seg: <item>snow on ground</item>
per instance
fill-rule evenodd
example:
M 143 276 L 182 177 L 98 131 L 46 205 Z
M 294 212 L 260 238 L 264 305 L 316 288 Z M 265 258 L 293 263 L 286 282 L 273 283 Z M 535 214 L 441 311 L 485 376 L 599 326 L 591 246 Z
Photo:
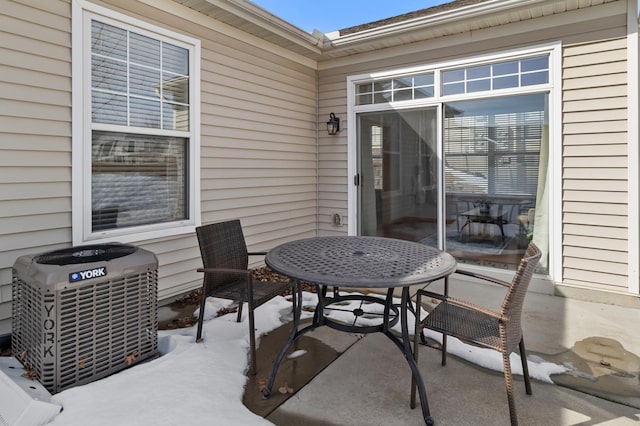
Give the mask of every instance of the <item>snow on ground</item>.
M 263 425 L 271 423 L 251 412 L 242 402 L 248 364 L 249 339 L 246 310 L 242 322 L 237 324 L 235 313 L 215 318 L 217 311 L 231 303 L 227 300 L 208 298 L 203 332 L 205 340 L 199 344 L 195 343 L 196 327 L 158 332 L 160 357 L 89 384 L 68 389 L 53 396 L 52 402 L 64 408 L 51 424 L 61 426 L 97 426 L 184 425 L 189 426 L 219 424 Z M 256 336 L 271 331 L 290 320 L 291 303 L 283 297 L 276 297 L 256 310 Z M 448 338 L 448 352 L 484 367 L 502 372 L 502 359 L 498 352 L 466 345 L 453 338 Z M 550 375 L 565 372 L 566 367 L 529 357 L 529 369 L 531 377 L 551 383 Z M 331 311 L 332 319 L 353 322 L 353 317 L 349 310 L 358 307 L 359 302 L 349 302 L 344 311 Z M 511 357 L 513 374 L 522 374 L 519 355 L 513 353 Z M 316 294 L 304 292 L 302 304 L 313 306 L 318 302 Z M 425 330 L 428 337 L 441 342 L 441 334 Z M 361 317 L 359 321 L 376 323 L 379 318 Z M 409 313 L 409 330 L 413 330 L 414 317 Z M 313 313 L 303 311 L 303 318 L 310 318 Z M 400 331 L 399 322 L 393 329 Z

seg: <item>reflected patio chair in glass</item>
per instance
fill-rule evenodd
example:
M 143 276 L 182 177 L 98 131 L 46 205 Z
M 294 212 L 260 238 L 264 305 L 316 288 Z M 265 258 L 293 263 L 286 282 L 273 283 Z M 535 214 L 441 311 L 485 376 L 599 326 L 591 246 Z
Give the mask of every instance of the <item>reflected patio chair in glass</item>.
M 196 342 L 202 341 L 202 331 L 206 298 L 210 296 L 232 300 L 238 302 L 237 322 L 241 322 L 243 304 L 247 302 L 248 308 L 250 339 L 250 367 L 249 374 L 253 375 L 257 372 L 254 311 L 258 307 L 292 287 L 292 282 L 267 282 L 254 280 L 248 266 L 249 255 L 266 255 L 266 252 L 248 252 L 240 222 L 238 219 L 229 221 L 205 225 L 196 228 L 203 266 L 197 271 L 204 273 L 200 311 L 197 326 Z
M 439 294 L 422 289 L 417 292 L 417 318 L 420 318 L 421 297 L 426 296 L 441 301 L 427 316 L 416 324 L 416 343 L 418 334 L 425 344 L 424 327 L 443 333 L 442 352 L 442 365 L 446 365 L 446 340 L 448 335 L 454 336 L 464 342 L 495 350 L 502 354 L 507 395 L 512 426 L 517 424 L 517 419 L 513 393 L 511 369 L 509 356 L 515 349 L 519 348 L 522 364 L 526 393 L 532 395 L 521 323 L 523 303 L 530 282 L 541 255 L 540 249 L 531 242 L 519 264 L 511 283 L 466 271 L 457 269 L 456 273 L 497 284 L 506 287 L 506 293 L 500 311 L 488 310 L 469 301 L 448 297 L 448 285 L 445 285 L 445 295 Z M 419 344 L 415 344 L 414 352 L 417 359 Z

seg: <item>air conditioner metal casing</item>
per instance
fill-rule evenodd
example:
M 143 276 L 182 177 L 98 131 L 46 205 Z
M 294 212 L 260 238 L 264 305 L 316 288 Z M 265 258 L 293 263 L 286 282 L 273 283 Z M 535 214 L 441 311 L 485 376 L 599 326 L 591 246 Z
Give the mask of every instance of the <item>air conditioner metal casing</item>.
M 40 255 L 20 256 L 13 265 L 13 298 L 12 351 L 34 378 L 38 379 L 49 392 L 56 393 L 74 386 L 89 383 L 151 358 L 157 356 L 157 301 L 158 263 L 155 254 L 140 248 L 116 244 L 67 248 L 62 255 L 80 253 L 80 262 L 67 264 L 46 264 L 38 261 L 57 252 Z M 90 254 L 114 247 L 118 249 L 126 248 L 126 254 L 105 260 L 98 255 Z M 106 273 L 86 273 L 87 278 L 75 280 L 79 271 L 106 271 Z

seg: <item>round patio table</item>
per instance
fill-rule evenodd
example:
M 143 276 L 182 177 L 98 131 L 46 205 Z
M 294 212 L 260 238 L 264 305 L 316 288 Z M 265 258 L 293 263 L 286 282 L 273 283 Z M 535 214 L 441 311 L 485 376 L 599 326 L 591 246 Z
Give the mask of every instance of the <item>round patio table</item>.
M 434 424 L 429 412 L 426 393 L 421 375 L 417 367 L 408 332 L 408 311 L 415 312 L 409 293 L 409 287 L 418 284 L 427 284 L 439 279 L 446 279 L 456 268 L 455 259 L 447 253 L 419 243 L 389 238 L 354 236 L 336 236 L 303 239 L 282 244 L 269 251 L 264 262 L 273 270 L 291 278 L 296 282 L 296 301 L 292 329 L 288 339 L 276 358 L 268 384 L 262 394 L 265 399 L 270 395 L 279 366 L 289 348 L 295 340 L 307 332 L 324 325 L 342 331 L 361 333 L 382 332 L 403 352 L 412 373 L 412 387 L 411 408 L 414 408 L 413 383 L 417 384 L 425 424 Z M 318 301 L 312 323 L 303 329 L 299 329 L 302 306 L 302 280 L 317 285 Z M 386 298 L 369 295 L 355 293 L 341 295 L 338 288 L 357 288 L 386 289 Z M 335 320 L 330 314 L 332 310 L 345 310 L 345 305 L 353 316 L 353 321 Z M 393 293 L 395 288 L 402 288 L 401 304 L 394 303 Z M 401 338 L 390 331 L 399 319 L 401 324 Z M 332 286 L 334 290 L 332 296 L 327 296 L 327 286 Z M 372 324 L 371 319 L 377 316 L 380 320 Z M 354 301 L 357 307 L 353 308 Z

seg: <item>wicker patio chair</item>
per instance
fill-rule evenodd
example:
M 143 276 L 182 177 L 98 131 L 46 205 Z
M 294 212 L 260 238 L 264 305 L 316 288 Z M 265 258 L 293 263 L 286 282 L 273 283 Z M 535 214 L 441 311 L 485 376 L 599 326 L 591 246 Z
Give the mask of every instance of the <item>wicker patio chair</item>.
M 290 282 L 267 282 L 254 280 L 251 273 L 248 269 L 248 259 L 250 255 L 265 255 L 265 252 L 248 252 L 241 226 L 239 219 L 224 222 L 205 225 L 196 228 L 203 266 L 197 271 L 204 273 L 202 292 L 200 304 L 200 314 L 198 319 L 196 341 L 202 341 L 202 330 L 206 298 L 210 296 L 237 301 L 238 303 L 237 323 L 241 321 L 243 304 L 247 302 L 248 308 L 250 339 L 250 367 L 249 374 L 253 375 L 256 371 L 256 351 L 254 310 L 258 307 L 292 286 Z
M 499 312 L 493 311 L 463 300 L 448 297 L 448 286 L 445 286 L 445 295 L 438 294 L 425 290 L 418 290 L 417 306 L 421 306 L 421 296 L 427 296 L 441 301 L 425 319 L 418 323 L 416 333 L 420 331 L 420 337 L 425 344 L 424 327 L 443 333 L 442 356 L 442 365 L 446 365 L 446 339 L 448 334 L 465 342 L 496 350 L 502 354 L 505 380 L 510 416 L 512 425 L 517 425 L 517 419 L 513 393 L 511 368 L 509 356 L 518 346 L 521 357 L 526 393 L 532 395 L 521 323 L 523 304 L 528 287 L 541 255 L 539 248 L 531 242 L 519 264 L 512 283 L 457 269 L 456 273 L 487 281 L 504 286 L 507 290 Z M 415 345 L 416 359 L 419 345 Z

